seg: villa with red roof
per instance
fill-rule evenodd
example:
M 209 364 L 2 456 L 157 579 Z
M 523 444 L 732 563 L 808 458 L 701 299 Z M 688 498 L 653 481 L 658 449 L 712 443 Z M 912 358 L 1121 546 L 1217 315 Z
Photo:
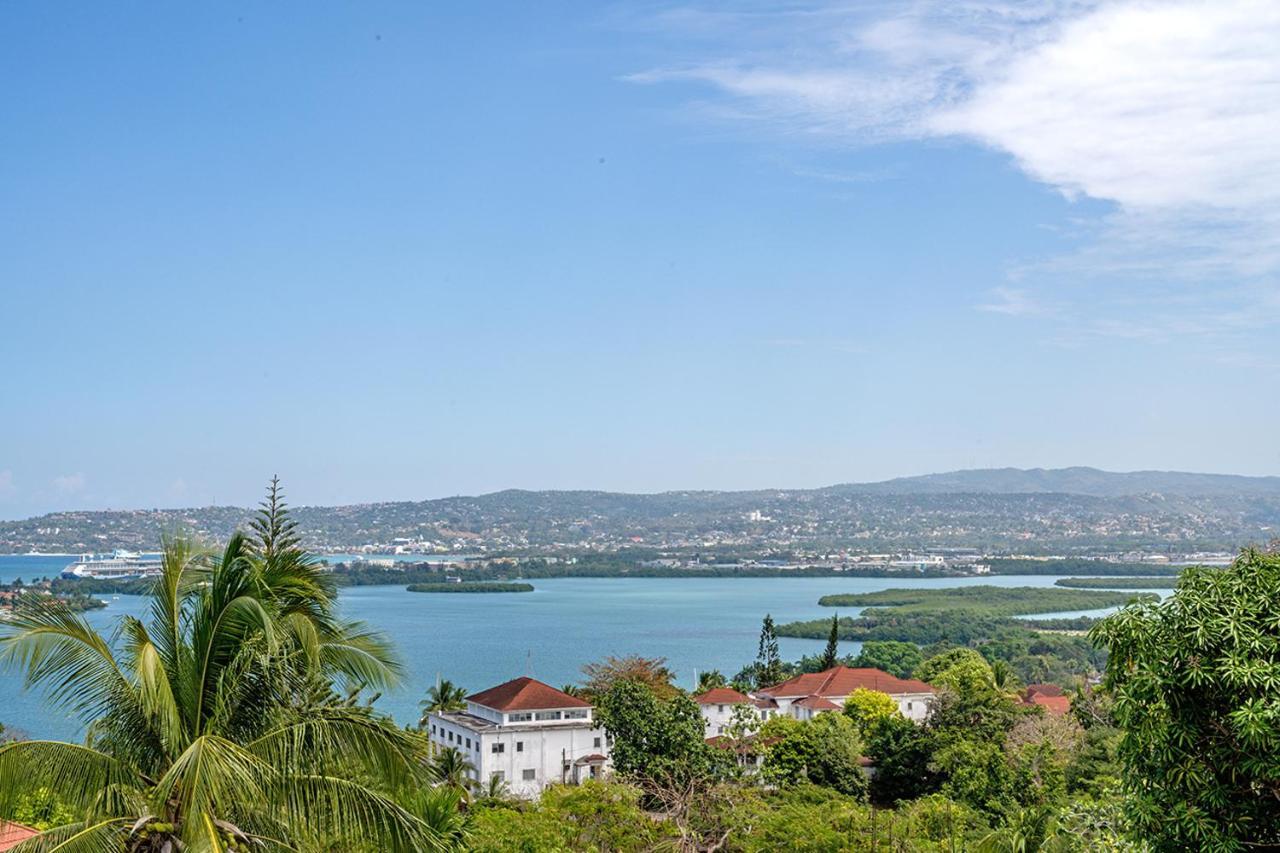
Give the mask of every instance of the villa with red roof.
M 749 695 L 727 688 L 718 688 L 694 697 L 701 709 L 710 737 L 724 734 L 735 705 L 749 704 L 756 709 L 763 720 L 779 713 L 803 720 L 809 720 L 823 712 L 840 711 L 849 695 L 859 688 L 885 693 L 894 700 L 903 716 L 916 722 L 924 722 L 936 694 L 933 687 L 919 680 L 901 679 L 877 669 L 837 666 L 822 672 L 802 674 L 770 687 L 758 689 Z
M 494 778 L 506 783 L 513 794 L 532 798 L 550 783 L 574 783 L 603 776 L 609 766 L 605 731 L 594 721 L 592 704 L 534 679 L 523 676 L 466 697 L 466 711 L 429 713 L 428 734 L 435 747 L 457 749 L 473 767 L 472 778 L 483 784 Z

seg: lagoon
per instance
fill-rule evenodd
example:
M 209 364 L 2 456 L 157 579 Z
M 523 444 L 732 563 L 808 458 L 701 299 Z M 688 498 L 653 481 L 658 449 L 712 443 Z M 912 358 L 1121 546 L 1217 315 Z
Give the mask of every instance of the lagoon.
M 837 611 L 816 605 L 822 594 L 868 592 L 894 587 L 934 588 L 979 585 L 1051 587 L 1058 576 L 992 576 L 967 578 L 770 577 L 766 578 L 561 578 L 530 581 L 536 590 L 518 595 L 417 595 L 406 592 L 402 585 L 343 588 L 339 601 L 344 618 L 363 620 L 390 635 L 407 667 L 404 687 L 379 698 L 376 705 L 403 723 L 417 721 L 417 701 L 438 676 L 476 691 L 526 673 L 557 686 L 578 680 L 581 665 L 608 655 L 638 654 L 666 658 L 682 686 L 692 687 L 700 670 L 716 667 L 730 677 L 754 659 L 761 619 L 769 612 L 777 622 L 828 617 Z M 0 672 L 0 722 L 36 737 L 76 738 L 79 725 L 45 705 L 38 694 L 23 691 L 18 675 Z M 104 595 L 109 607 L 86 614 L 91 624 L 108 630 L 122 614 L 144 616 L 148 598 Z M 0 556 L 0 580 L 55 573 L 47 567 L 65 565 L 66 558 Z M 780 637 L 781 655 L 789 660 L 821 652 L 823 641 Z M 841 653 L 855 653 L 861 644 L 845 642 Z M 839 611 L 841 615 L 857 615 L 853 608 Z

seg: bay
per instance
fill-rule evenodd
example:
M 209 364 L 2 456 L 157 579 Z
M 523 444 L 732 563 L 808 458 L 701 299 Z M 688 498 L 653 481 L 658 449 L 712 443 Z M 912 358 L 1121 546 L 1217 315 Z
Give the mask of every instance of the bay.
M 893 587 L 933 588 L 979 585 L 1051 587 L 1057 576 L 1000 576 L 946 579 L 906 577 L 756 578 L 569 578 L 533 580 L 535 592 L 514 594 L 408 594 L 401 585 L 343 588 L 339 600 L 342 617 L 366 622 L 390 636 L 405 665 L 404 686 L 379 698 L 375 705 L 405 724 L 417 721 L 417 702 L 439 676 L 474 692 L 526 673 L 556 686 L 580 680 L 580 666 L 608 655 L 636 654 L 666 658 L 680 685 L 692 688 L 698 671 L 715 668 L 731 676 L 754 659 L 761 620 L 767 612 L 778 622 L 828 617 L 836 611 L 816 605 L 822 594 L 868 592 Z M 0 671 L 0 722 L 35 737 L 78 738 L 82 733 L 79 723 L 46 704 L 38 693 L 24 690 L 19 674 Z M 69 561 L 66 557 L 0 556 L 0 579 L 55 574 Z M 98 629 L 110 632 L 123 614 L 146 618 L 147 599 L 136 596 L 103 596 L 109 605 L 85 616 Z M 781 637 L 780 651 L 787 661 L 822 651 L 823 641 Z M 841 653 L 857 653 L 858 643 L 843 643 Z M 847 609 L 840 615 L 856 615 L 858 609 Z

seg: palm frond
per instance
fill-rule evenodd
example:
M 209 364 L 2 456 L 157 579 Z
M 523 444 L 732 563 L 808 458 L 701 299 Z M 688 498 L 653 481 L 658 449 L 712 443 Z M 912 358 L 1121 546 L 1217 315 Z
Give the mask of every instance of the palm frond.
M 8 621 L 0 623 L 0 664 L 25 670 L 26 687 L 38 686 L 45 689 L 50 702 L 68 707 L 86 721 L 96 718 L 109 709 L 118 694 L 131 692 L 132 686 L 117 662 L 107 641 L 80 616 L 52 597 L 39 597 L 23 600 Z
M 223 811 L 232 811 L 236 802 L 259 803 L 266 801 L 262 781 L 270 772 L 270 768 L 256 756 L 229 740 L 211 735 L 199 736 L 177 757 L 164 775 L 156 784 L 152 796 L 157 804 L 176 803 L 180 814 L 185 815 L 184 824 L 194 823 L 201 815 L 213 817 Z M 198 834 L 202 829 L 192 827 Z
M 19 798 L 33 789 L 47 788 L 74 809 L 92 816 L 120 813 L 139 781 L 139 774 L 114 757 L 87 746 L 53 741 L 14 741 L 0 747 L 0 813 L 7 813 Z
M 378 849 L 390 851 L 421 851 L 445 849 L 423 821 L 389 799 L 356 782 L 331 776 L 308 775 L 283 779 L 276 798 L 280 802 L 290 824 L 299 836 L 304 836 L 309 828 L 332 838 L 373 842 Z
M 120 853 L 124 848 L 125 830 L 131 818 L 114 817 L 102 820 L 71 824 L 53 828 L 20 843 L 10 849 L 10 853 Z
M 415 772 L 426 752 L 426 744 L 422 738 L 371 715 L 363 708 L 333 705 L 311 713 L 307 718 L 274 730 L 246 745 L 247 750 L 262 758 L 265 763 L 281 773 L 298 773 L 331 768 L 342 762 L 357 762 L 394 786 L 401 784 Z
M 323 636 L 320 648 L 320 657 L 326 673 L 343 678 L 350 684 L 384 691 L 398 686 L 403 676 L 403 665 L 395 653 L 392 645 L 383 634 L 372 629 L 363 622 L 353 621 L 336 625 L 333 631 Z

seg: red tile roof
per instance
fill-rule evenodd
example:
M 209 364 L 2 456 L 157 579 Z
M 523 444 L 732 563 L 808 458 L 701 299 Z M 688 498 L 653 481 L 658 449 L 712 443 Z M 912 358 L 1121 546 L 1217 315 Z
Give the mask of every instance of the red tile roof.
M 590 708 L 591 704 L 544 683 L 528 677 L 520 677 L 467 697 L 467 701 L 492 709 L 505 712 L 574 708 Z
M 749 704 L 752 700 L 747 696 L 731 688 L 723 687 L 709 690 L 700 695 L 694 697 L 695 702 L 702 705 L 719 704 Z
M 16 846 L 20 843 L 39 834 L 38 830 L 19 824 L 0 820 L 0 851 L 6 851 Z
M 814 695 L 800 700 L 794 703 L 797 707 L 801 707 L 816 710 L 841 710 L 840 706 L 829 700 L 820 696 Z
M 1062 687 L 1055 684 L 1041 683 L 1028 685 L 1024 691 L 1025 695 L 1029 697 L 1037 694 L 1045 696 L 1064 696 L 1065 692 Z
M 1072 702 L 1069 696 L 1053 696 L 1041 694 L 1034 694 L 1029 699 L 1029 703 L 1043 707 L 1048 714 L 1054 716 L 1063 716 L 1070 712 Z
M 759 693 L 776 698 L 789 698 L 815 695 L 825 697 L 846 697 L 858 688 L 880 691 L 890 695 L 922 693 L 935 693 L 934 688 L 922 681 L 898 678 L 875 668 L 854 668 L 838 666 L 822 672 L 799 675 L 772 687 L 761 689 Z

